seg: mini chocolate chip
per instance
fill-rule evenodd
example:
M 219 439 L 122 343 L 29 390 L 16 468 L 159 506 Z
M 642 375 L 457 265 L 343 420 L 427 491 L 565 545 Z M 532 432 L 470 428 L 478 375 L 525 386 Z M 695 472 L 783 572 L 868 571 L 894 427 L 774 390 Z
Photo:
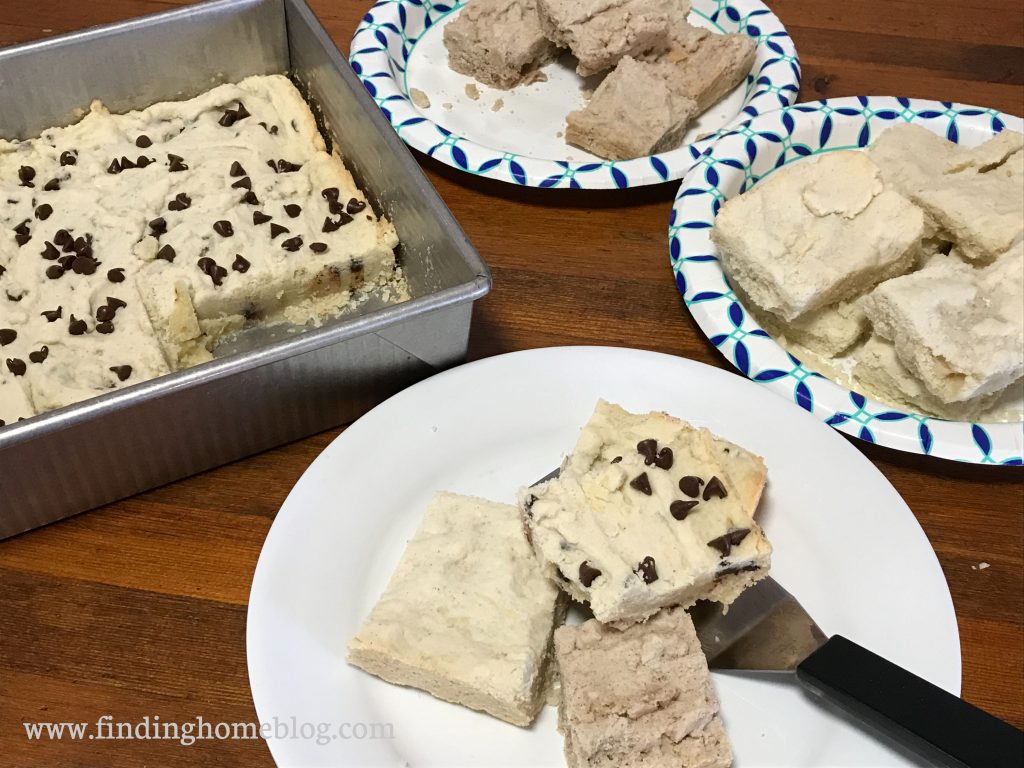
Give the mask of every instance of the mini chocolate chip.
M 716 570 L 715 578 L 720 578 L 728 575 L 732 575 L 740 573 L 757 571 L 760 567 L 758 565 L 751 563 L 752 564 L 738 565 L 732 565 L 721 568 L 717 571 Z
M 27 235 L 30 234 L 30 230 L 29 225 L 31 221 L 30 219 L 25 219 L 13 228 L 13 231 L 17 234 Z
M 123 365 L 119 366 L 113 366 L 109 368 L 117 377 L 122 383 L 131 376 L 132 370 L 132 366 L 128 365 Z
M 616 464 L 622 461 L 623 457 L 621 456 L 615 456 L 610 462 L 610 464 Z
M 674 459 L 672 450 L 667 447 L 663 447 L 659 452 L 654 461 L 655 466 L 662 469 L 667 470 L 672 467 Z
M 325 233 L 334 232 L 354 219 L 343 212 L 339 214 L 339 215 L 337 220 L 333 220 L 329 217 L 325 218 L 322 230 Z
M 6 297 L 9 301 L 14 302 L 19 302 L 27 295 L 27 291 L 20 289 L 14 289 L 14 292 L 10 289 L 6 291 Z
M 255 211 L 253 214 L 253 225 L 259 225 L 271 221 L 272 217 L 260 211 Z
M 251 116 L 244 105 L 244 103 L 238 100 L 236 111 L 235 109 L 236 119 L 239 120 L 244 119 Z
M 44 345 L 37 351 L 29 352 L 29 359 L 32 363 L 39 364 L 43 363 L 47 359 L 49 350 L 48 351 L 48 346 Z
M 97 320 L 101 322 L 108 322 L 114 319 L 116 311 L 114 308 L 108 305 L 101 305 L 96 311 L 95 315 Z
M 182 211 L 187 209 L 190 207 L 192 200 L 186 193 L 178 193 L 175 197 L 167 206 L 169 210 L 176 211 Z
M 281 243 L 282 248 L 288 251 L 293 252 L 298 251 L 301 247 L 303 243 L 303 240 L 301 236 L 297 236 L 286 240 Z
M 31 234 L 16 234 L 15 240 L 19 247 L 23 246 L 31 240 Z
M 213 230 L 218 234 L 225 238 L 233 236 L 234 232 L 232 224 L 226 220 L 218 220 L 213 225 Z
M 72 263 L 72 271 L 77 274 L 86 275 L 91 275 L 95 272 L 99 264 L 96 260 L 88 256 L 78 255 Z
M 218 121 L 218 124 L 224 127 L 232 127 L 236 120 L 235 112 L 232 110 L 226 110 Z
M 297 204 L 287 204 L 283 206 L 284 210 L 289 217 L 294 218 L 298 217 L 301 213 L 301 206 Z
M 167 225 L 166 220 L 162 217 L 158 217 L 151 221 L 150 221 L 148 225 L 153 235 L 158 236 L 167 233 Z
M 58 260 L 58 265 L 66 272 L 70 270 L 74 261 L 77 257 L 77 255 L 73 253 L 61 255 Z
M 338 200 L 340 193 L 338 187 L 330 187 L 322 190 L 321 195 L 327 200 Z
M 344 205 L 340 201 L 336 200 L 329 200 L 328 203 L 329 212 L 333 215 L 340 214 L 344 212 Z
M 579 581 L 584 587 L 589 588 L 598 577 L 602 575 L 602 571 L 589 565 L 588 561 L 583 561 L 579 567 Z
M 368 205 L 364 202 L 352 197 L 349 201 L 346 207 L 346 212 L 351 215 L 353 215 L 363 211 Z
M 23 186 L 33 186 L 32 182 L 36 175 L 36 172 L 34 168 L 30 166 L 21 166 L 18 171 L 18 177 Z
M 173 262 L 176 256 L 176 252 L 172 246 L 167 243 L 156 252 L 156 258 L 164 260 L 169 262 Z
M 0 347 L 5 346 L 13 342 L 17 338 L 18 334 L 15 329 L 4 328 L 0 328 Z
M 156 161 L 141 155 L 136 159 L 135 163 L 138 168 L 144 168 Z
M 318 242 L 314 242 L 309 245 L 310 250 L 316 253 L 323 253 L 327 251 L 328 247 L 326 243 Z
M 147 136 L 143 134 L 138 137 L 135 142 L 135 145 L 140 148 L 149 148 L 153 144 L 152 140 Z
M 72 245 L 73 251 L 79 255 L 91 255 L 91 236 L 86 237 L 80 236 L 74 240 Z
M 234 188 L 247 189 L 251 189 L 251 181 L 249 177 L 245 176 L 232 183 L 230 187 Z
M 55 244 L 62 246 L 68 242 L 73 241 L 73 239 L 69 232 L 65 229 L 59 229 L 55 234 L 53 240 Z
M 673 518 L 679 521 L 685 520 L 692 509 L 698 505 L 699 500 L 676 500 L 671 503 L 669 510 Z
M 201 271 L 210 277 L 215 286 L 220 286 L 224 277 L 228 276 L 228 271 L 219 265 L 211 258 L 207 257 L 203 257 L 198 260 L 197 265 Z
M 245 274 L 248 271 L 251 265 L 249 261 L 239 254 L 236 254 L 235 258 L 232 264 L 232 269 L 237 272 Z
M 61 166 L 74 166 L 77 162 L 76 154 L 72 151 L 65 151 L 61 153 L 59 160 Z
M 276 167 L 277 172 L 282 173 L 295 172 L 300 170 L 302 166 L 282 159 L 278 159 Z
M 634 479 L 630 481 L 629 485 L 636 490 L 648 496 L 652 495 L 652 488 L 647 473 L 643 472 Z
M 256 195 L 252 190 L 248 190 L 241 198 L 240 202 L 251 205 L 260 205 L 260 201 Z
M 658 580 L 658 575 L 654 558 L 648 555 L 639 563 L 635 572 L 642 577 L 645 584 L 650 584 Z
M 55 260 L 60 256 L 60 252 L 53 243 L 46 241 L 44 247 L 44 249 L 41 253 L 42 258 L 46 260 Z
M 184 163 L 182 157 L 172 154 L 167 155 L 169 163 L 168 170 L 170 172 L 178 172 L 188 170 L 188 165 Z
M 109 334 L 114 332 L 115 328 L 112 322 L 108 321 L 96 323 L 95 329 L 98 333 L 103 334 Z
M 711 497 L 716 496 L 720 498 L 726 498 L 728 495 L 727 490 L 717 476 L 712 476 L 704 489 L 703 496 L 704 501 L 708 501 Z
M 2 265 L 0 265 L 0 276 L 1 276 L 6 272 L 6 268 Z
M 247 174 L 242 165 L 238 161 L 234 161 L 231 166 L 228 174 L 232 177 L 243 177 L 247 175 Z
M 125 279 L 124 268 L 115 268 L 108 270 L 107 275 L 108 280 L 112 283 L 122 283 Z
M 645 460 L 645 464 L 649 466 L 654 463 L 654 460 L 657 453 L 657 441 L 652 438 L 648 438 L 639 442 L 636 447 L 638 453 L 643 456 Z
M 87 324 L 84 320 L 78 319 L 72 313 L 68 328 L 70 334 L 76 336 L 85 334 L 87 330 Z
M 117 174 L 121 173 L 121 167 L 119 161 L 115 157 L 108 166 L 106 170 L 108 174 Z
M 54 264 L 47 268 L 45 272 L 46 277 L 53 280 L 60 278 L 65 272 L 64 268 L 57 264 Z
M 121 156 L 120 161 L 121 169 L 124 170 L 133 169 L 137 167 L 135 163 L 125 156 Z
M 62 306 L 57 306 L 59 307 L 55 310 L 44 311 L 40 313 L 47 321 L 51 323 L 61 318 L 62 314 Z
M 359 259 L 353 258 L 350 265 L 350 270 L 352 274 L 358 274 L 362 272 L 364 268 L 363 262 Z
M 700 493 L 700 489 L 704 482 L 702 478 L 695 476 L 685 476 L 680 479 L 678 484 L 681 491 L 686 495 L 692 498 L 696 498 Z
M 43 187 L 43 191 L 58 191 L 60 188 L 60 180 L 57 178 L 51 178 Z
M 44 221 L 49 218 L 53 211 L 53 209 L 51 205 L 45 203 L 38 206 L 35 210 L 35 217 L 40 220 Z
M 749 533 L 749 529 L 745 528 L 732 528 L 723 535 L 707 542 L 707 545 L 717 550 L 724 556 L 729 555 L 733 546 L 738 546 L 745 538 Z
M 18 358 L 6 359 L 6 365 L 9 371 L 15 376 L 23 376 L 27 369 L 27 367 L 24 361 Z
M 115 311 L 127 307 L 127 303 L 123 300 L 116 297 L 111 297 L 106 297 L 107 305 L 113 308 Z
M 270 236 L 272 240 L 278 236 L 282 234 L 290 232 L 288 228 L 273 222 L 270 226 Z

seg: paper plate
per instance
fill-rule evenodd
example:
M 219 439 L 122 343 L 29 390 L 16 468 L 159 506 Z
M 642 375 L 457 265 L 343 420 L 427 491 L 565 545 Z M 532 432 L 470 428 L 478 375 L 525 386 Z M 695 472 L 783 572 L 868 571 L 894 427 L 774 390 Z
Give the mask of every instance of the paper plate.
M 721 128 L 792 103 L 799 91 L 800 69 L 794 44 L 778 18 L 759 0 L 693 0 L 689 22 L 719 33 L 742 32 L 758 40 L 755 64 L 745 81 L 695 122 L 678 150 L 627 161 L 609 162 L 567 144 L 561 136 L 567 113 L 583 106 L 583 90 L 595 88 L 601 78 L 580 79 L 567 56 L 543 69 L 548 81 L 504 91 L 477 84 L 482 96 L 475 101 L 466 94 L 466 86 L 476 81 L 449 70 L 442 30 L 466 2 L 437 3 L 426 0 L 383 0 L 372 7 L 357 30 L 351 44 L 350 63 L 402 139 L 413 148 L 467 173 L 525 186 L 548 188 L 614 189 L 661 183 L 682 177 L 709 143 L 700 138 Z M 414 88 L 429 97 L 430 107 L 417 107 L 409 96 Z
M 1024 424 L 957 422 L 928 417 L 870 399 L 817 374 L 783 349 L 757 323 L 730 288 L 709 235 L 722 202 L 750 188 L 769 173 L 787 163 L 834 150 L 866 147 L 882 131 L 898 123 L 916 123 L 954 142 L 974 147 L 1004 129 L 1024 132 L 1023 120 L 996 110 L 944 102 L 883 96 L 841 98 L 796 105 L 757 117 L 744 126 L 720 136 L 683 180 L 671 217 L 669 233 L 671 260 L 679 289 L 693 317 L 710 340 L 738 370 L 841 430 L 862 440 L 909 452 L 980 464 L 1022 465 Z

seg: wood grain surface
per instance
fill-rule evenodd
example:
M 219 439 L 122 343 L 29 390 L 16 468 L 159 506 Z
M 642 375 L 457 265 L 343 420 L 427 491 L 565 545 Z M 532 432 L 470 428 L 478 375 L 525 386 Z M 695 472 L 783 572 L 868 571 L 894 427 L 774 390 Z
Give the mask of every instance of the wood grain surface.
M 103 713 L 128 722 L 158 715 L 162 721 L 255 721 L 246 672 L 245 621 L 249 586 L 261 545 L 281 502 L 308 465 L 341 430 L 322 434 L 0 543 L 0 766 L 260 766 L 273 764 L 263 741 L 201 741 L 188 748 L 166 741 L 28 741 L 22 722 L 95 721 Z M 620 193 L 541 192 L 481 181 L 421 158 L 426 171 L 493 271 L 495 289 L 475 309 L 470 355 L 477 358 L 525 348 L 570 344 L 620 345 L 666 352 L 728 367 L 691 320 L 674 285 L 667 257 L 666 226 L 676 184 Z M 1019 0 L 776 0 L 768 3 L 790 30 L 804 67 L 801 100 L 860 94 L 894 94 L 986 105 L 1019 115 L 1024 113 L 1024 7 Z M 855 442 L 897 488 L 922 524 L 941 562 L 952 593 L 961 634 L 964 698 L 1019 726 L 1024 726 L 1024 488 L 1021 472 L 965 466 L 905 455 Z M 75 4 L 56 0 L 0 0 L 0 47 L 158 11 L 183 3 L 148 0 L 99 0 Z M 311 5 L 343 52 L 369 2 L 351 0 L 313 0 Z M 3 88 L 46 88 L 45 72 L 37 83 L 0 83 Z

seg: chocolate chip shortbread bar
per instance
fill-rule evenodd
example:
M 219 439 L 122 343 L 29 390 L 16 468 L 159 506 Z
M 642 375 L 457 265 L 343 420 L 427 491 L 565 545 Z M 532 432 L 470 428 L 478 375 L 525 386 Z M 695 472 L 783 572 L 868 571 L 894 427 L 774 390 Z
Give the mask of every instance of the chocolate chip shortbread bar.
M 550 576 L 577 601 L 588 602 L 598 621 L 624 624 L 641 621 L 665 606 L 690 605 L 702 598 L 729 604 L 750 584 L 767 574 L 772 549 L 753 517 L 766 479 L 766 468 L 761 458 L 734 444 L 663 413 L 635 414 L 601 400 L 571 453 L 564 461 L 558 478 L 520 492 L 519 501 L 527 536 Z
M 96 102 L 77 124 L 45 131 L 37 139 L 0 143 L 0 346 L 0 421 L 26 417 L 210 359 L 213 346 L 224 334 L 258 323 L 286 320 L 298 323 L 316 322 L 351 305 L 352 292 L 396 278 L 394 249 L 398 242 L 391 223 L 375 215 L 339 158 L 327 152 L 308 106 L 291 82 L 283 76 L 261 76 L 218 87 L 187 101 L 162 103 L 117 116 Z
M 711 683 L 708 666 L 689 616 L 682 608 L 664 610 L 645 623 L 632 625 L 622 632 L 591 620 L 581 625 L 561 627 L 555 634 L 556 657 L 561 675 L 560 729 L 563 733 L 568 768 L 728 768 L 732 762 L 731 750 L 719 712 L 719 704 Z
M 544 703 L 552 633 L 564 615 L 566 602 L 546 576 L 522 534 L 518 511 L 513 506 L 442 492 L 433 500 L 384 592 L 349 645 L 348 662 L 390 682 L 422 689 L 441 699 L 482 711 L 522 727 L 531 723 Z

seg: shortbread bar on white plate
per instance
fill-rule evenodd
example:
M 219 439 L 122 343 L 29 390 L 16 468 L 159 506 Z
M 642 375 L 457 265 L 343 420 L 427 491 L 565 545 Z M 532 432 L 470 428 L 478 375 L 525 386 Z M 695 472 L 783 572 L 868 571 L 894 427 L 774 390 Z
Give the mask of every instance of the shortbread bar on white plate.
M 767 574 L 772 549 L 753 516 L 767 477 L 763 459 L 730 442 L 664 413 L 633 414 L 601 400 L 556 479 L 520 491 L 520 505 L 527 535 L 550 576 L 577 601 L 588 602 L 597 620 L 623 625 L 646 619 L 664 606 L 690 605 L 702 598 L 729 604 L 750 585 Z
M 757 305 L 789 322 L 812 311 L 858 295 L 881 281 L 906 271 L 915 259 L 925 230 L 922 211 L 896 191 L 884 189 L 878 167 L 862 152 L 843 151 L 793 163 L 778 170 L 744 194 L 730 199 L 718 213 L 712 234 L 727 273 Z
M 728 768 L 733 760 L 706 661 L 692 623 L 683 608 L 664 610 L 643 624 L 635 624 L 621 631 L 590 620 L 581 625 L 560 627 L 555 634 L 556 655 L 561 677 L 560 729 L 563 733 L 568 768 Z
M 567 602 L 545 574 L 524 537 L 516 507 L 449 493 L 440 493 L 433 499 L 386 589 L 349 645 L 348 662 L 390 682 L 426 690 L 435 697 L 476 709 L 522 727 L 531 723 L 544 703 L 554 625 L 561 622 Z

